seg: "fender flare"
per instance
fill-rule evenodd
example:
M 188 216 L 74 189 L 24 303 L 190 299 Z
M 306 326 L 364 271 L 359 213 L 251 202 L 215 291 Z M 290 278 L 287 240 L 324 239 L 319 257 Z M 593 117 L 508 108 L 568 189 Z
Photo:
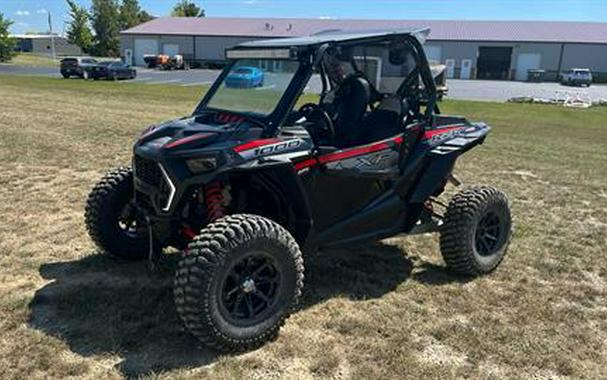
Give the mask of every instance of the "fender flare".
M 306 192 L 303 185 L 294 168 L 293 164 L 289 162 L 268 161 L 252 166 L 241 166 L 234 169 L 231 173 L 235 173 L 247 175 L 254 175 L 264 173 L 274 173 L 280 180 L 280 185 L 283 195 L 292 212 L 294 217 L 289 226 L 285 226 L 291 232 L 298 243 L 303 247 L 312 229 L 312 216 L 311 209 Z

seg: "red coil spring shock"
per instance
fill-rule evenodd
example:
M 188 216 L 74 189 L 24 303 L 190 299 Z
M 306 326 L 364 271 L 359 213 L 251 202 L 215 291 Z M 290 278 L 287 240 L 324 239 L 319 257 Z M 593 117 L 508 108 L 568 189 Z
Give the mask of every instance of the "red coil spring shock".
M 224 216 L 225 216 L 224 197 L 223 192 L 223 188 L 220 182 L 215 182 L 208 185 L 204 188 L 205 201 L 207 208 L 208 218 L 209 222 L 212 222 Z

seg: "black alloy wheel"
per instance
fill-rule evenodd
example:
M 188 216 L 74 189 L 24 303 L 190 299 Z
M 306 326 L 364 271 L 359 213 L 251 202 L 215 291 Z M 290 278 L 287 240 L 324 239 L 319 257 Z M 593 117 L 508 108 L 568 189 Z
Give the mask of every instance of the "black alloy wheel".
M 220 296 L 222 312 L 226 318 L 236 325 L 254 325 L 267 318 L 266 314 L 277 301 L 282 278 L 282 274 L 274 259 L 266 252 L 259 251 L 251 253 L 233 265 L 224 278 Z
M 479 255 L 484 256 L 490 256 L 498 249 L 503 231 L 502 228 L 502 223 L 499 216 L 496 212 L 490 211 L 483 216 L 478 225 L 476 230 L 475 239 L 476 249 Z

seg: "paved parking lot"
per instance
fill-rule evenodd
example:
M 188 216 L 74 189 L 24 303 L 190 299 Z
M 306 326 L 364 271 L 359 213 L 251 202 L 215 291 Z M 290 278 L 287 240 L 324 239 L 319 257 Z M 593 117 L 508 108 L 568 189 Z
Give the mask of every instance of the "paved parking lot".
M 594 101 L 601 99 L 607 99 L 607 85 L 602 84 L 600 85 L 595 84 L 588 88 L 584 87 L 578 87 L 564 86 L 558 83 L 551 82 L 547 83 L 531 83 L 507 81 L 465 80 L 448 80 L 449 92 L 448 98 L 453 99 L 479 100 L 482 101 L 506 101 L 510 98 L 528 96 L 546 98 L 564 98 L 565 93 L 574 96 L 578 94 L 584 97 L 589 97 Z
M 491 101 L 502 102 L 514 97 L 528 96 L 550 98 L 557 96 L 564 97 L 562 93 L 567 93 L 573 96 L 578 95 L 585 97 L 589 97 L 594 101 L 601 99 L 607 100 L 607 85 L 594 85 L 589 88 L 584 88 L 563 86 L 557 83 L 529 83 L 505 81 L 458 80 L 453 79 L 448 81 L 449 91 L 448 99 Z M 137 79 L 119 82 L 126 84 L 130 83 L 159 84 L 186 86 L 201 86 L 211 84 L 216 78 L 220 71 L 214 70 L 198 69 L 186 71 L 162 71 L 144 68 L 138 68 L 138 74 Z M 0 74 L 27 75 L 39 75 L 55 77 L 60 77 L 57 68 L 37 68 L 6 65 L 0 65 Z M 320 85 L 319 81 L 313 81 L 308 88 L 308 92 L 319 91 Z

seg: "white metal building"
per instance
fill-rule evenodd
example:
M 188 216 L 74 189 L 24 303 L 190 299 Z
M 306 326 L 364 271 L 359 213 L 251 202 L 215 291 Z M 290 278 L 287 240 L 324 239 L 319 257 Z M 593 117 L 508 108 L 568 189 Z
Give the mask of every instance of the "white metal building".
M 225 49 L 241 42 L 258 39 L 309 35 L 323 30 L 336 29 L 348 30 L 359 29 L 430 27 L 432 31 L 425 47 L 429 58 L 447 65 L 449 76 L 453 78 L 482 79 L 526 80 L 528 70 L 537 69 L 546 70 L 548 80 L 555 80 L 561 72 L 576 67 L 592 69 L 596 80 L 607 82 L 607 23 L 504 21 L 450 21 L 428 20 L 344 20 L 269 18 L 182 18 L 166 17 L 153 20 L 122 32 L 121 37 L 122 54 L 133 59 L 133 64 L 142 65 L 144 54 L 181 54 L 190 61 L 198 63 L 219 62 L 223 60 Z
M 29 52 L 39 54 L 52 54 L 53 45 L 54 43 L 55 53 L 60 56 L 69 55 L 79 55 L 83 53 L 79 47 L 68 42 L 67 38 L 56 35 L 24 34 L 22 35 L 14 35 L 10 36 L 17 40 L 16 50 L 20 52 Z

